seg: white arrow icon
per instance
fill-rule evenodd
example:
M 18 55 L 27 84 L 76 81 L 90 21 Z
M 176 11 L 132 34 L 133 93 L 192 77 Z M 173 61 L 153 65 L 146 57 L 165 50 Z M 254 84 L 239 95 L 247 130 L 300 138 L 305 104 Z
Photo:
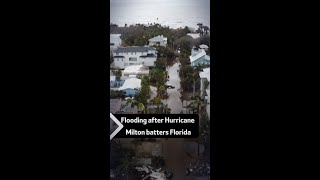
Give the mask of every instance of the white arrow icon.
M 118 120 L 111 112 L 110 115 L 110 119 L 112 119 L 118 126 L 118 127 L 110 136 L 110 141 L 119 131 L 120 133 L 120 130 L 124 127 L 122 123 L 119 121 Z

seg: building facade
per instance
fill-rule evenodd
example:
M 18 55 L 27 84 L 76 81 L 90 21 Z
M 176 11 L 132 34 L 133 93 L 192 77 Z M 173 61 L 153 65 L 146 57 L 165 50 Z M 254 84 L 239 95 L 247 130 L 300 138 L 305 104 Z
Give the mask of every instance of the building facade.
M 113 51 L 114 65 L 119 68 L 123 69 L 129 66 L 136 65 L 144 65 L 148 67 L 154 67 L 155 65 L 154 61 L 155 62 L 157 58 L 157 53 L 155 48 L 147 46 L 133 46 L 129 47 L 120 47 Z
M 121 38 L 121 34 L 110 34 L 110 49 L 113 50 L 114 50 L 121 46 L 122 42 Z
M 210 120 L 210 68 L 204 68 L 202 72 L 199 73 L 200 79 L 201 79 L 200 92 L 201 98 L 204 98 L 206 103 L 206 108 L 207 114 Z

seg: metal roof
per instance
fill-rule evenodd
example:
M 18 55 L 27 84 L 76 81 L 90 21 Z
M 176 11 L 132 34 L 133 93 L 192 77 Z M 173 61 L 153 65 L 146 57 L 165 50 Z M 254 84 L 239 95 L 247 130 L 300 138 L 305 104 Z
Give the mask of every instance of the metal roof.
M 126 79 L 124 83 L 119 89 L 119 90 L 132 89 L 137 89 L 141 88 L 141 80 L 137 78 L 128 78 L 130 79 Z
M 191 62 L 193 62 L 198 59 L 201 58 L 201 57 L 206 55 L 206 53 L 202 48 L 199 53 L 198 53 L 193 56 L 192 55 L 189 57 Z
M 149 41 L 154 42 L 160 42 L 165 41 L 168 39 L 162 35 L 159 35 L 150 39 L 149 40 Z

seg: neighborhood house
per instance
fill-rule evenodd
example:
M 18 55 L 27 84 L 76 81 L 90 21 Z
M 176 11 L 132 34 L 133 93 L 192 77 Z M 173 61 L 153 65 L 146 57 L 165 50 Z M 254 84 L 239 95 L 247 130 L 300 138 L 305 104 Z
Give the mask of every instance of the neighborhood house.
M 161 35 L 154 37 L 150 39 L 149 40 L 149 46 L 160 46 L 158 45 L 162 46 L 166 46 L 167 44 L 167 38 L 162 35 Z
M 126 79 L 123 84 L 118 90 L 122 90 L 126 96 L 135 96 L 137 92 L 139 92 L 140 87 L 141 89 L 141 80 L 137 78 L 128 78 L 130 79 Z
M 202 44 L 198 46 L 200 47 L 200 48 L 205 50 L 206 51 L 207 51 L 209 47 L 207 45 L 203 44 Z
M 157 57 L 156 53 L 157 53 L 155 48 L 147 46 L 133 46 L 129 47 L 120 47 L 118 48 L 113 52 L 114 64 L 117 67 L 123 69 L 129 66 L 136 65 L 144 65 L 150 67 L 151 67 L 155 66 L 154 62 L 156 61 Z
M 188 58 L 190 58 L 191 66 L 195 66 L 203 64 L 210 64 L 210 58 L 206 53 L 204 49 L 196 48 L 194 47 L 191 52 L 191 56 Z

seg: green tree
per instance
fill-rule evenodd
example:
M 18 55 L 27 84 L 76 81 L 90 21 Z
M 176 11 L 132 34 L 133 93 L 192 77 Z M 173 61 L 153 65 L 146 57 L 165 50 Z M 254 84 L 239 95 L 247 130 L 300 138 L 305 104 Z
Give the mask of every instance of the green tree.
M 193 38 L 189 36 L 186 35 L 180 38 L 176 41 L 176 45 L 181 48 L 181 52 L 182 51 L 190 52 L 193 46 Z
M 135 98 L 137 102 L 143 103 L 145 105 L 147 104 L 147 100 L 151 97 L 151 89 L 149 83 L 149 78 L 148 76 L 144 76 L 141 81 L 141 86 L 140 90 L 137 94 Z M 137 104 L 138 106 L 138 103 Z
M 146 114 L 146 110 L 144 104 L 143 103 L 139 103 L 138 106 L 139 111 L 144 112 L 142 113 Z
M 162 95 L 164 95 L 166 91 L 166 87 L 164 85 L 160 85 L 157 90 L 159 96 L 162 97 L 164 96 Z
M 157 106 L 157 110 L 159 114 L 159 109 L 160 105 L 162 102 L 161 101 L 161 97 L 160 96 L 156 96 L 152 101 L 153 104 Z
M 122 75 L 122 72 L 119 68 L 118 70 L 114 70 L 112 71 L 115 76 L 116 76 L 116 80 L 119 81 L 120 80 Z
M 155 66 L 156 68 L 165 70 L 166 68 L 166 66 L 167 58 L 163 57 L 158 57 L 156 61 L 155 62 Z

